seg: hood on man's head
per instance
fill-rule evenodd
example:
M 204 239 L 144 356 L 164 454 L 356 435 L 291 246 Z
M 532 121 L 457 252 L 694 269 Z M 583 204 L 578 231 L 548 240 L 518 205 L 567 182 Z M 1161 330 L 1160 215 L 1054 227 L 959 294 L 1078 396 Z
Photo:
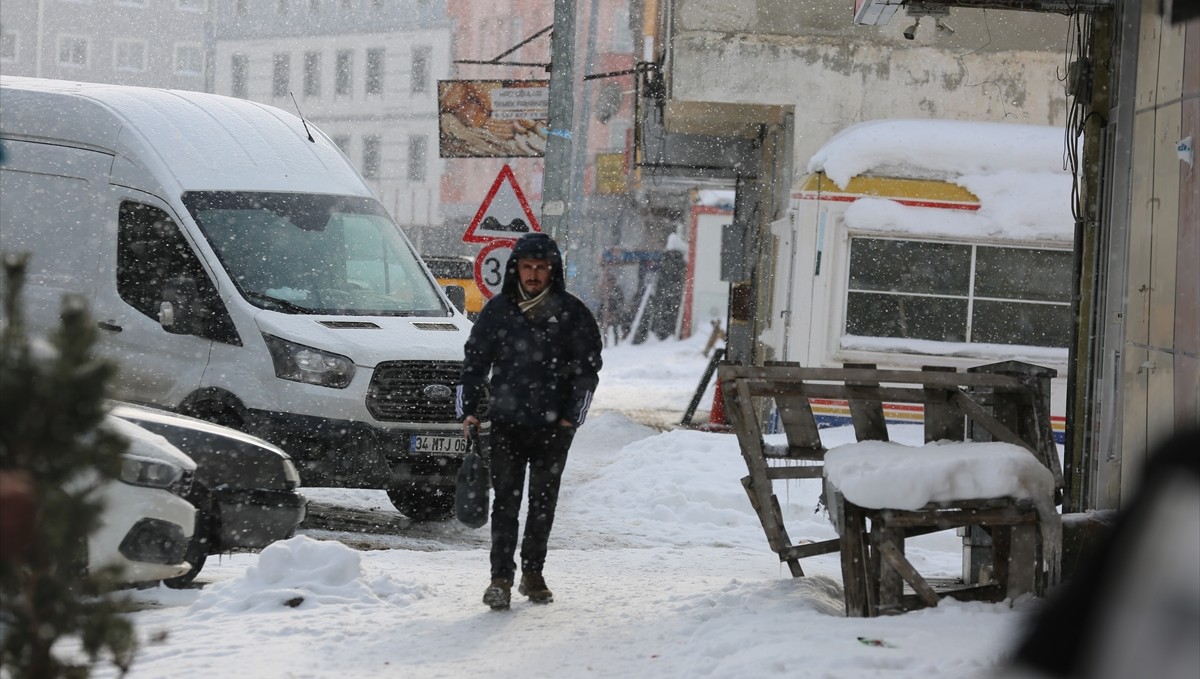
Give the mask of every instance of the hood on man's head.
M 511 255 L 512 259 L 521 259 L 526 258 L 552 260 L 562 258 L 558 247 L 554 240 L 547 234 L 539 232 L 531 232 L 521 237 L 514 245 Z
M 515 295 L 519 284 L 519 277 L 517 273 L 517 262 L 521 259 L 540 259 L 547 260 L 552 268 L 550 288 L 560 291 L 566 290 L 561 252 L 555 240 L 547 234 L 540 232 L 532 232 L 522 236 L 513 246 L 506 268 L 505 279 L 502 288 L 503 293 Z

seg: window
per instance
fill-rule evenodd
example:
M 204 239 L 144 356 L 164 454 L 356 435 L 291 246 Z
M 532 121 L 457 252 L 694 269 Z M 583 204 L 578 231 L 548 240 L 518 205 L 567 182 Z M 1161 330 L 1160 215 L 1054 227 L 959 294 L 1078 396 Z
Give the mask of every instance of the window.
M 185 240 L 173 220 L 161 210 L 155 207 L 126 200 L 120 207 L 119 214 L 116 280 L 119 297 L 140 313 L 156 321 L 164 298 L 164 289 L 171 278 L 188 277 L 196 283 L 197 294 L 195 314 L 209 317 L 201 336 L 220 341 L 237 343 L 235 329 L 202 265 Z
M 304 93 L 305 97 L 319 97 L 321 93 L 320 81 L 321 77 L 321 61 L 319 52 L 306 52 L 304 56 Z
M 273 57 L 273 66 L 272 93 L 274 97 L 287 97 L 290 87 L 290 54 L 286 53 L 276 53 Z
M 426 179 L 427 138 L 422 135 L 410 135 L 408 141 L 408 155 L 407 178 L 410 183 L 423 183 Z
M 114 67 L 117 71 L 130 72 L 140 72 L 145 70 L 146 50 L 146 43 L 138 41 L 118 40 L 114 44 Z
M 13 31 L 3 30 L 0 34 L 0 62 L 13 62 L 17 60 L 18 54 L 18 34 Z
M 1070 334 L 1071 252 L 1028 248 L 865 238 L 851 240 L 850 268 L 846 316 L 846 334 L 860 336 L 1051 347 L 1065 347 Z
M 335 94 L 339 96 L 351 96 L 353 89 L 353 50 L 345 49 L 337 50 L 335 58 Z
M 431 49 L 425 45 L 419 47 L 414 47 L 412 51 L 412 63 L 411 70 L 410 91 L 414 93 L 423 93 L 429 90 L 430 63 Z
M 201 46 L 197 44 L 181 44 L 175 46 L 175 73 L 182 75 L 202 75 L 204 68 L 204 55 Z
M 363 178 L 373 179 L 378 178 L 380 173 L 382 140 L 380 136 L 376 135 L 370 135 L 363 138 L 362 173 Z
M 334 143 L 341 151 L 344 155 L 349 156 L 350 152 L 351 138 L 349 134 L 340 134 L 332 136 L 332 140 Z
M 238 97 L 243 99 L 248 97 L 248 73 L 249 67 L 248 56 L 244 54 L 235 54 L 231 56 L 231 96 Z
M 88 57 L 89 43 L 88 38 L 80 36 L 60 36 L 58 62 L 60 66 L 71 68 L 85 68 L 88 64 Z
M 383 80 L 384 58 L 385 52 L 383 48 L 371 48 L 367 50 L 366 59 L 365 89 L 367 94 L 381 95 L 383 92 Z

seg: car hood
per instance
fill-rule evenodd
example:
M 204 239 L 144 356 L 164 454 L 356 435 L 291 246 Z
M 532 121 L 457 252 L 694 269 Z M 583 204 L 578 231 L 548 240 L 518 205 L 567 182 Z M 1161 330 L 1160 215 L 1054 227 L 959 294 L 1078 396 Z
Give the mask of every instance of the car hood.
M 285 340 L 345 356 L 359 367 L 372 368 L 382 362 L 394 360 L 427 360 L 462 361 L 463 348 L 470 331 L 471 323 L 461 315 L 445 317 L 340 316 L 293 315 L 264 310 L 257 314 L 256 321 L 261 331 Z

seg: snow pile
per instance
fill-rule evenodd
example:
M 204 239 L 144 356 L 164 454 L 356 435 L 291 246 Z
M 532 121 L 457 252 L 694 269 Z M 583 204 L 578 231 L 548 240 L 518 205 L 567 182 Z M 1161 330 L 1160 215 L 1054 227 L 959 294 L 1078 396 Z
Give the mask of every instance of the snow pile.
M 207 587 L 191 607 L 190 614 L 198 619 L 247 613 L 277 613 L 287 609 L 309 609 L 332 606 L 375 606 L 383 604 L 404 605 L 423 596 L 422 588 L 400 588 L 385 577 L 368 584 L 362 580 L 360 553 L 338 542 L 319 541 L 301 535 L 269 545 L 258 556 L 257 562 L 247 568 L 243 576 Z

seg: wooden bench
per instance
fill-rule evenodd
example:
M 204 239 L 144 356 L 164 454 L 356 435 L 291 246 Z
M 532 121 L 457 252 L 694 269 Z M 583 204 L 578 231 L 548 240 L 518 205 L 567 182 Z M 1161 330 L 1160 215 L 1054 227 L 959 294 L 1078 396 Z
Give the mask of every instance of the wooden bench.
M 836 539 L 793 545 L 784 524 L 772 481 L 784 479 L 823 479 L 825 452 L 809 399 L 847 400 L 857 441 L 888 441 L 882 403 L 921 404 L 924 409 L 925 441 L 1000 441 L 1027 449 L 1053 477 L 1054 503 L 1059 502 L 1063 481 L 1049 418 L 1049 381 L 1056 371 L 1018 362 L 1004 362 L 957 372 L 953 368 L 929 367 L 918 370 L 877 370 L 868 365 L 851 365 L 841 369 L 805 368 L 791 363 L 756 366 L 722 365 L 718 371 L 729 417 L 749 472 L 741 481 L 763 526 L 769 544 L 796 577 L 805 575 L 799 559 L 840 550 L 848 615 L 865 616 L 935 604 L 940 596 L 904 557 L 904 538 L 961 526 L 979 526 L 991 535 L 993 546 L 993 582 L 947 591 L 947 596 L 991 600 L 1044 590 L 1043 555 L 1056 556 L 1058 546 L 1043 544 L 1043 517 L 1025 498 L 972 498 L 909 510 L 863 508 L 848 501 L 835 489 L 826 489 L 825 500 L 840 536 Z M 783 445 L 766 444 L 761 425 L 773 404 L 786 439 Z M 913 589 L 913 595 L 903 595 L 904 581 Z

